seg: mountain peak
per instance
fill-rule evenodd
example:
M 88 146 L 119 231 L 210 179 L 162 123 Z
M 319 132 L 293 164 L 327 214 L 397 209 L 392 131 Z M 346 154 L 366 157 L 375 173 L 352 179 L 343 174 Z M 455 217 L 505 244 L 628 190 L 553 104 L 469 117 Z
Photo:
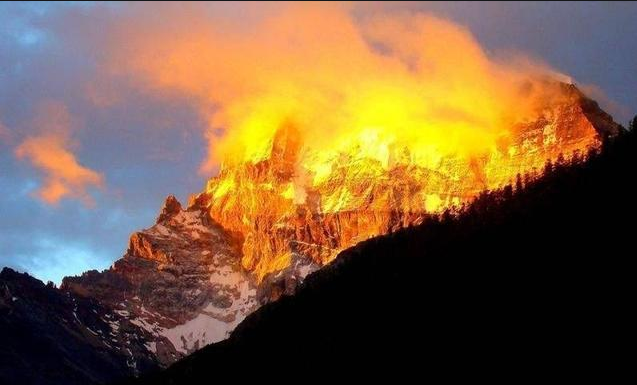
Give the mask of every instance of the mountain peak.
M 20 272 L 9 267 L 3 267 L 0 273 L 0 279 L 5 280 L 14 280 L 31 281 L 43 283 L 35 277 L 33 277 L 26 272 Z
M 616 135 L 621 127 L 593 101 L 585 96 L 575 85 L 551 81 L 527 89 L 528 97 L 534 100 L 532 109 L 522 118 L 507 120 L 504 132 L 487 150 L 444 152 L 437 147 L 411 148 L 411 144 L 384 137 L 372 129 L 363 136 L 352 142 L 335 140 L 334 146 L 326 149 L 312 147 L 293 124 L 285 121 L 273 135 L 271 152 L 268 159 L 251 160 L 240 163 L 232 162 L 218 175 L 208 181 L 205 194 L 210 198 L 207 206 L 211 218 L 230 231 L 240 234 L 243 240 L 242 266 L 262 282 L 267 275 L 282 272 L 299 256 L 306 257 L 319 266 L 330 262 L 338 252 L 368 238 L 421 222 L 428 215 L 442 212 L 469 202 L 482 191 L 496 189 L 514 181 L 517 174 L 537 174 L 548 160 L 554 161 L 562 156 L 567 159 L 577 153 L 584 154 L 591 148 L 599 147 L 602 138 Z
M 182 206 L 178 199 L 174 195 L 170 194 L 172 195 L 168 195 L 161 210 L 160 214 L 156 220 L 157 224 L 161 223 L 171 218 L 175 215 L 182 211 Z

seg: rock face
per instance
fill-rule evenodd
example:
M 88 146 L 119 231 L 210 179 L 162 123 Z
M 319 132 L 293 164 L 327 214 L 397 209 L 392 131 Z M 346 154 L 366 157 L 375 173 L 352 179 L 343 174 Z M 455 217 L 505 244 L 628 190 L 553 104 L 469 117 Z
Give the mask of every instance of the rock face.
M 54 296 L 62 303 L 59 308 L 44 308 L 42 303 L 36 305 L 42 315 L 49 312 L 66 314 L 52 340 L 72 334 L 83 344 L 107 346 L 105 369 L 125 366 L 130 374 L 157 366 L 165 366 L 207 344 L 225 339 L 237 324 L 260 305 L 291 293 L 306 276 L 332 260 L 338 252 L 368 238 L 424 221 L 428 215 L 469 201 L 485 188 L 495 188 L 514 181 L 517 174 L 535 173 L 542 169 L 547 159 L 556 161 L 562 153 L 566 158 L 598 146 L 602 137 L 616 134 L 620 127 L 593 102 L 582 95 L 574 86 L 561 84 L 559 98 L 548 100 L 538 108 L 534 119 L 518 122 L 491 152 L 471 157 L 447 156 L 427 167 L 413 161 L 407 148 L 392 147 L 385 163 L 366 157 L 360 147 L 341 153 L 319 177 L 300 167 L 299 157 L 306 156 L 299 134 L 293 126 L 283 126 L 272 139 L 270 157 L 264 160 L 225 167 L 207 183 L 205 191 L 193 197 L 185 209 L 173 195 L 168 197 L 154 226 L 131 235 L 127 253 L 104 272 L 90 271 L 80 276 L 64 278 L 60 290 L 51 288 L 43 297 Z M 73 301 L 86 313 L 104 314 L 103 321 L 86 333 L 80 324 L 70 331 L 64 328 L 71 321 Z M 6 294 L 0 308 L 16 306 Z M 29 318 L 29 307 L 25 309 L 17 319 Z
M 182 207 L 180 203 L 175 196 L 169 195 L 166 200 L 162 209 L 156 221 L 157 224 L 164 222 L 168 220 L 182 211 Z
M 338 252 L 362 240 L 422 221 L 428 213 L 434 213 L 468 202 L 483 190 L 496 188 L 515 181 L 516 174 L 535 174 L 542 170 L 547 160 L 557 161 L 561 154 L 566 158 L 577 155 L 585 155 L 589 148 L 598 147 L 601 137 L 616 134 L 620 127 L 592 101 L 587 99 L 574 85 L 553 84 L 552 95 L 537 106 L 532 119 L 515 123 L 491 152 L 469 156 L 455 155 L 443 157 L 427 167 L 413 160 L 407 147 L 390 147 L 385 162 L 367 157 L 363 148 L 355 147 L 341 153 L 318 178 L 314 170 L 305 169 L 298 158 L 315 156 L 301 152 L 300 136 L 293 127 L 283 126 L 272 139 L 271 156 L 256 163 L 246 163 L 223 168 L 218 176 L 211 179 L 200 199 L 207 202 L 211 217 L 229 230 L 240 234 L 244 240 L 242 248 L 242 266 L 254 274 L 258 282 L 294 264 L 297 259 L 308 259 L 318 267 L 332 260 Z
M 147 346 L 148 333 L 136 325 L 123 313 L 101 305 L 96 300 L 57 290 L 27 275 L 5 268 L 0 274 L 0 339 L 2 347 L 0 351 L 0 384 L 61 384 L 70 385 L 114 383 L 130 376 L 154 370 L 160 367 L 154 355 Z
M 126 254 L 109 269 L 103 272 L 90 271 L 79 277 L 66 277 L 60 289 L 82 296 L 95 299 L 106 306 L 127 315 L 131 322 L 149 333 L 148 342 L 153 347 L 152 352 L 161 364 L 166 365 L 204 345 L 224 339 L 237 323 L 257 307 L 256 286 L 250 275 L 239 266 L 240 245 L 238 240 L 209 218 L 206 210 L 196 204 L 184 211 L 175 197 L 169 196 L 155 225 L 131 236 Z

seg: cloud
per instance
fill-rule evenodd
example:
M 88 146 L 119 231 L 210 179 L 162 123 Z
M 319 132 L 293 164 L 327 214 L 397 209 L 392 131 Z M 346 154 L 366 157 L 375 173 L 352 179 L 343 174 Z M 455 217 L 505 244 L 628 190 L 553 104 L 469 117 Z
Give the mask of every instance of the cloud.
M 72 139 L 72 118 L 64 104 L 54 103 L 46 103 L 41 107 L 34 121 L 34 126 L 38 133 L 27 137 L 15 148 L 14 153 L 18 159 L 28 160 L 35 167 L 43 173 L 43 182 L 35 194 L 39 199 L 46 203 L 55 205 L 63 198 L 70 198 L 79 199 L 88 207 L 92 207 L 95 203 L 87 190 L 91 187 L 103 188 L 104 180 L 103 175 L 80 164 L 72 151 L 78 147 Z
M 521 92 L 532 79 L 552 73 L 528 58 L 524 66 L 493 60 L 467 28 L 454 22 L 425 13 L 373 13 L 364 17 L 355 17 L 347 6 L 310 4 L 267 6 L 258 17 L 252 17 L 248 23 L 205 11 L 197 6 L 158 8 L 151 18 L 132 12 L 129 19 L 123 18 L 114 34 L 107 59 L 113 72 L 136 80 L 151 93 L 187 95 L 196 103 L 209 125 L 204 135 L 209 153 L 200 168 L 210 174 L 219 164 L 246 160 L 257 161 L 266 156 L 276 131 L 283 125 L 291 124 L 297 127 L 306 146 L 319 153 L 334 151 L 363 139 L 371 155 L 385 161 L 387 143 L 408 144 L 413 157 L 436 160 L 435 154 L 461 151 L 472 155 L 489 151 L 516 121 L 525 119 L 535 111 L 536 93 L 550 92 L 537 81 L 534 96 Z

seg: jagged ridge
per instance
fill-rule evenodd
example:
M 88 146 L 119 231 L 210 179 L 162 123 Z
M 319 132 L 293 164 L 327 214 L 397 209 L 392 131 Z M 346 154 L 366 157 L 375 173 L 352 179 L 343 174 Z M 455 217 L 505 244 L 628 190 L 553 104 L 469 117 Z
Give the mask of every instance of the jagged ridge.
M 497 188 L 513 181 L 518 173 L 534 173 L 542 169 L 547 159 L 555 161 L 561 153 L 567 158 L 576 152 L 585 153 L 589 147 L 599 146 L 601 136 L 617 134 L 619 126 L 592 101 L 587 98 L 573 85 L 557 84 L 557 94 L 539 107 L 534 120 L 519 122 L 510 129 L 511 133 L 490 153 L 468 158 L 459 155 L 442 158 L 435 166 L 428 168 L 411 161 L 408 148 L 396 148 L 390 153 L 387 166 L 377 160 L 363 157 L 357 148 L 342 154 L 317 184 L 314 175 L 304 175 L 309 170 L 299 169 L 297 160 L 303 147 L 294 127 L 283 126 L 273 139 L 270 158 L 254 163 L 235 165 L 222 169 L 219 175 L 208 182 L 205 193 L 198 198 L 209 207 L 211 217 L 231 231 L 239 233 L 244 240 L 242 250 L 242 266 L 253 273 L 259 282 L 270 273 L 276 273 L 299 259 L 308 259 L 320 266 L 329 262 L 341 250 L 370 237 L 422 222 L 425 215 L 469 202 L 483 190 Z

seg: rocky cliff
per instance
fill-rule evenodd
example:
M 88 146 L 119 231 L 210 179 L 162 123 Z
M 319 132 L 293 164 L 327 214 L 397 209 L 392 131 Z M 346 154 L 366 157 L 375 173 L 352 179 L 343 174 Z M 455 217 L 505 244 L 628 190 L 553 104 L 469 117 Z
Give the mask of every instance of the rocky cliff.
M 601 137 L 618 133 L 619 126 L 591 100 L 587 98 L 573 85 L 554 84 L 552 95 L 537 106 L 531 119 L 516 122 L 489 152 L 469 156 L 461 154 L 442 157 L 424 167 L 411 156 L 409 146 L 389 146 L 384 160 L 366 157 L 363 144 L 339 153 L 318 176 L 315 169 L 304 168 L 303 160 L 317 155 L 304 153 L 300 137 L 295 127 L 283 126 L 272 139 L 270 158 L 254 163 L 250 162 L 223 168 L 218 176 L 209 180 L 205 192 L 195 200 L 208 207 L 211 217 L 225 228 L 243 237 L 242 265 L 245 270 L 252 272 L 258 283 L 270 273 L 275 274 L 299 259 L 308 259 L 318 266 L 328 263 L 339 251 L 367 238 L 421 222 L 428 213 L 435 213 L 467 203 L 480 192 L 514 182 L 518 174 L 538 174 L 547 160 L 556 161 L 561 157 L 584 156 L 589 149 L 599 146 Z

